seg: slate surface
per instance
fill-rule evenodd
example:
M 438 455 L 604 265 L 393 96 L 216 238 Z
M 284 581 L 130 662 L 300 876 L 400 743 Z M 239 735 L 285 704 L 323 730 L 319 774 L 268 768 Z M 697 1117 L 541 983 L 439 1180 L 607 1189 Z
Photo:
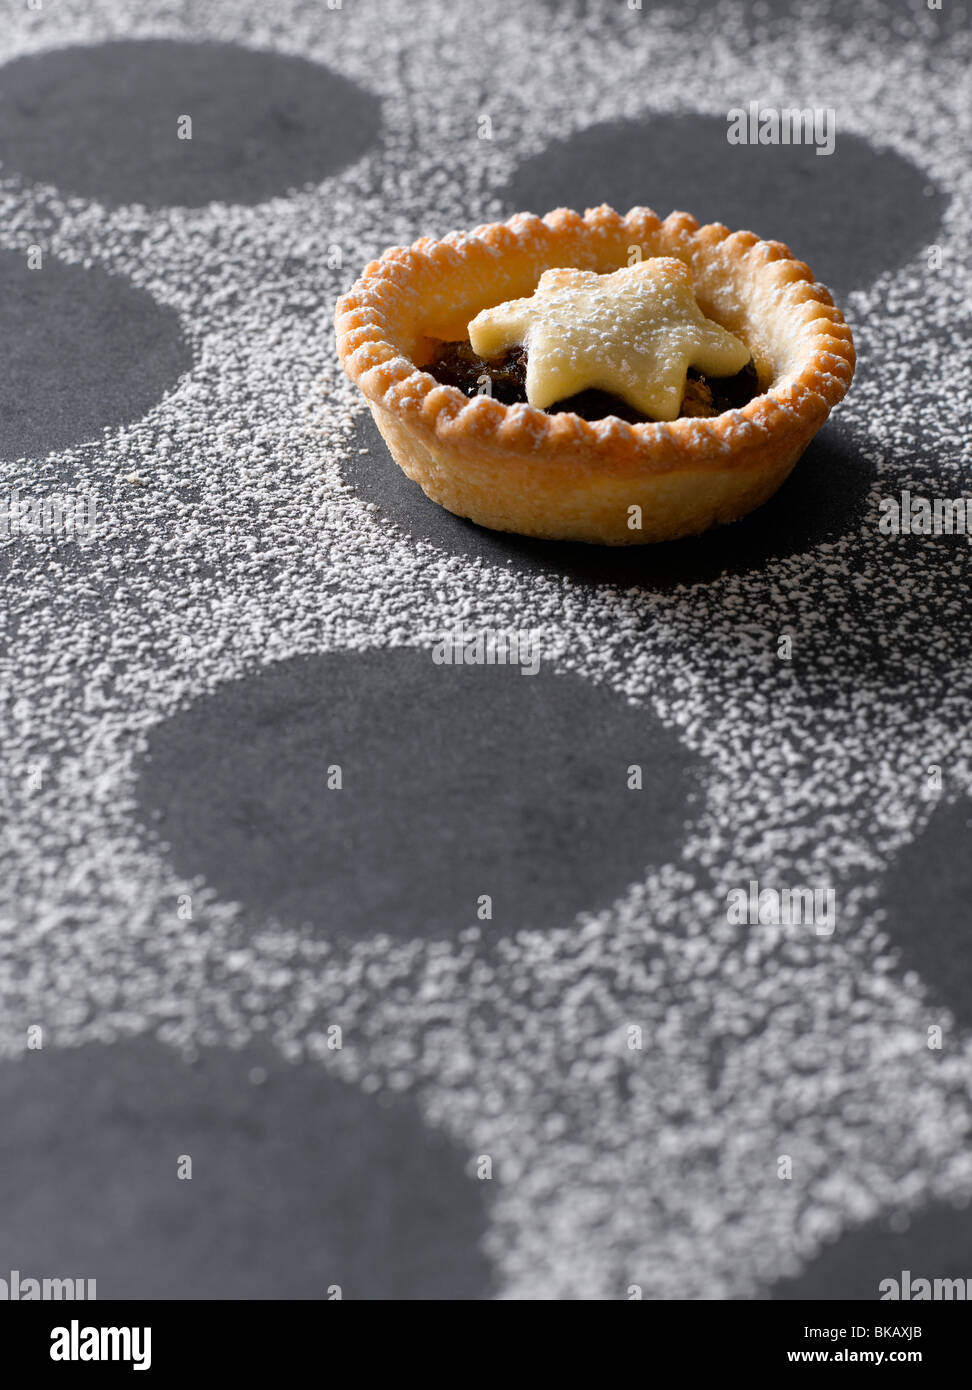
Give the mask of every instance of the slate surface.
M 449 1095 L 496 1126 L 521 1103 L 491 1075 L 527 1078 L 543 1050 L 529 1029 L 561 1006 L 544 976 L 583 951 L 553 928 L 605 910 L 648 871 L 676 864 L 714 774 L 678 719 L 635 706 L 611 680 L 636 662 L 664 606 L 618 630 L 603 594 L 633 587 L 665 604 L 690 587 L 777 573 L 774 564 L 854 542 L 872 506 L 877 454 L 927 479 L 941 463 L 920 422 L 878 442 L 837 414 L 778 497 L 752 518 L 707 538 L 624 554 L 491 535 L 437 509 L 395 469 L 368 415 L 357 415 L 333 485 L 376 509 L 383 536 L 457 566 L 507 569 L 526 585 L 555 581 L 609 648 L 603 684 L 577 673 L 492 671 L 473 689 L 385 632 L 390 655 L 292 635 L 247 673 L 234 670 L 139 723 L 159 634 L 151 589 L 174 609 L 184 588 L 223 584 L 221 546 L 235 553 L 248 534 L 242 510 L 165 559 L 146 593 L 123 576 L 139 554 L 157 564 L 149 529 L 107 536 L 99 555 L 70 549 L 39 598 L 31 598 L 33 559 L 10 545 L 9 710 L 38 701 L 27 752 L 8 770 L 12 786 L 35 758 L 61 760 L 133 723 L 116 791 L 110 758 L 71 846 L 69 796 L 51 810 L 53 830 L 13 836 L 9 863 L 23 865 L 31 896 L 12 896 L 2 975 L 10 1033 L 0 1071 L 0 1269 L 97 1277 L 101 1297 L 323 1297 L 334 1283 L 350 1298 L 622 1295 L 637 1267 L 661 1297 L 674 1276 L 645 1252 L 659 1237 L 695 1296 L 873 1298 L 878 1279 L 902 1269 L 972 1275 L 972 1243 L 959 1155 L 972 1113 L 968 1094 L 942 1081 L 950 1177 L 927 1157 L 900 1176 L 896 1198 L 857 1199 L 849 1170 L 825 1244 L 774 1208 L 792 1269 L 785 1276 L 756 1237 L 729 1238 L 731 1195 L 715 1180 L 713 1227 L 635 1207 L 633 1255 L 620 1241 L 613 1273 L 567 1235 L 556 1267 L 529 1253 L 556 1244 L 556 1218 L 536 1198 L 537 1242 L 505 1272 L 488 1187 L 472 1176 L 481 1142 L 448 1136 Z M 207 280 L 238 258 L 240 296 L 282 293 L 284 333 L 318 310 L 291 265 L 321 255 L 274 239 L 262 262 L 222 204 L 255 208 L 307 183 L 318 187 L 312 216 L 347 223 L 348 264 L 420 229 L 422 192 L 402 190 L 380 83 L 344 71 L 337 41 L 324 68 L 245 4 L 173 20 L 166 6 L 112 18 L 23 19 L 0 75 L 0 157 L 11 230 L 0 256 L 3 380 L 0 451 L 11 487 L 100 477 L 69 450 L 114 439 L 102 479 L 123 519 L 138 506 L 117 482 L 123 468 L 146 474 L 170 446 L 116 442 L 189 373 L 205 382 L 225 368 L 218 302 L 165 301 L 164 281 Z M 909 150 L 848 130 L 831 161 L 809 150 L 749 149 L 728 163 L 721 117 L 647 107 L 642 114 L 597 113 L 517 160 L 489 192 L 498 211 L 644 202 L 645 166 L 666 204 L 791 242 L 842 298 L 912 265 L 949 217 L 956 191 Z M 883 873 L 880 846 L 845 881 L 876 895 L 900 980 L 921 977 L 935 1019 L 950 1009 L 960 1030 L 970 1025 L 969 796 L 954 787 Z M 894 563 L 920 562 L 932 615 L 917 632 L 889 594 L 879 642 L 842 615 L 805 635 L 831 679 L 808 684 L 800 716 L 811 730 L 827 706 L 864 695 L 894 703 L 902 668 L 942 695 L 943 723 L 960 739 L 968 710 L 955 700 L 969 607 L 954 585 L 959 537 L 936 557 L 903 541 Z M 542 1103 L 546 1163 L 608 1161 L 616 1138 L 594 1116 L 586 1087 L 606 1089 L 623 1109 L 640 1083 L 624 1068 L 572 1080 L 569 1040 L 584 1031 L 577 1021 Z M 469 960 L 446 985 L 478 999 L 477 1064 L 436 1052 L 438 977 L 402 968 L 386 938 L 433 961 L 458 939 Z M 410 1018 L 400 1037 L 377 1011 L 367 1070 L 327 1073 L 330 970 L 350 1001 L 371 988 Z M 38 629 L 55 648 L 75 624 L 125 628 L 148 617 L 133 645 L 68 657 L 63 700 L 42 707 L 42 682 L 16 643 Z M 819 9 L 835 38 L 860 23 L 877 67 L 906 39 L 930 56 L 960 33 L 959 5 L 932 23 L 916 4 L 906 31 L 844 5 Z M 586 964 L 571 986 L 581 1003 L 616 988 L 632 1018 L 652 944 L 622 962 Z M 189 444 L 172 495 L 205 511 L 207 458 L 194 397 L 181 403 Z M 119 832 L 97 808 L 116 804 L 135 827 L 127 899 L 84 868 L 112 857 Z M 318 596 L 369 631 L 367 586 L 324 559 Z M 801 5 L 734 9 L 738 33 L 789 46 Z M 419 72 L 401 13 L 375 25 L 378 70 Z M 640 1153 L 661 1152 L 689 1120 L 631 1106 Z M 668 43 L 692 44 L 720 22 L 719 5 L 671 6 Z M 256 363 L 232 405 L 249 439 L 272 414 Z M 196 895 L 196 918 L 136 921 L 138 901 L 177 897 L 175 885 Z M 456 112 L 421 82 L 411 107 L 415 125 L 444 130 Z M 587 34 L 631 21 L 608 4 L 561 8 Z M 531 974 L 504 952 L 524 929 L 551 936 Z M 87 207 L 112 230 L 100 265 L 84 265 Z M 350 782 L 339 812 L 321 791 L 321 767 L 336 762 Z M 157 114 L 194 113 L 190 159 Z M 633 803 L 622 774 L 634 762 L 650 767 L 651 795 Z M 873 1135 L 876 1121 L 846 1111 L 834 1082 L 834 1123 Z M 25 278 L 22 252 L 36 237 L 51 260 L 43 276 Z M 54 1044 L 24 1054 L 24 1028 L 50 1018 Z M 485 878 L 496 902 L 496 920 L 478 924 L 471 907 Z M 882 381 L 863 332 L 859 391 Z M 440 1068 L 442 1098 L 422 1087 L 422 1047 Z M 714 1086 L 730 1058 L 724 1037 L 706 1055 Z M 526 1010 L 502 1045 L 504 994 Z M 200 924 L 198 902 L 242 905 L 241 928 L 217 907 Z M 286 558 L 274 557 L 282 619 L 287 620 Z M 924 341 L 949 346 L 951 324 L 924 324 Z M 229 579 L 221 599 L 246 605 L 246 578 Z M 179 1155 L 193 1155 L 192 1183 L 173 1180 Z M 334 952 L 299 964 L 304 938 Z M 432 161 L 426 216 L 439 216 Z M 397 561 L 389 557 L 381 582 L 393 594 Z M 705 1263 L 699 1241 L 732 1254 Z M 708 1009 L 703 972 L 688 990 Z M 604 1179 L 606 1208 L 626 1200 Z M 42 924 L 22 945 L 17 922 Z M 740 56 L 739 101 L 750 77 Z

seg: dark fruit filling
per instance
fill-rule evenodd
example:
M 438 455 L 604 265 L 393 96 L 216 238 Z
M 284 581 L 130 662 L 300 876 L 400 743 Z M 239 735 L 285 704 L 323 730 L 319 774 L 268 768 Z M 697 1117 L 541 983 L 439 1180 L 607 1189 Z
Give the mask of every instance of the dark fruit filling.
M 504 405 L 526 402 L 525 386 L 527 353 L 523 346 L 516 346 L 499 358 L 485 359 L 475 354 L 468 342 L 441 343 L 433 359 L 424 368 L 442 384 L 457 387 L 470 397 L 487 393 Z M 726 410 L 741 408 L 761 392 L 754 367 L 751 360 L 738 374 L 725 378 L 706 377 L 693 369 L 688 369 L 686 389 L 680 409 L 680 417 L 712 418 Z M 546 413 L 573 412 L 590 421 L 612 415 L 631 423 L 645 422 L 650 419 L 616 395 L 591 388 L 554 404 Z

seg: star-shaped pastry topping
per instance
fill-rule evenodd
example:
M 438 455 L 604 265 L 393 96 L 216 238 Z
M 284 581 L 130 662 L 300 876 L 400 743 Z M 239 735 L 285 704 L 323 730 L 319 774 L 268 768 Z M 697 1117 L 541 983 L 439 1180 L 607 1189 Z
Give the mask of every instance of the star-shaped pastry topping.
M 533 296 L 497 305 L 478 314 L 467 326 L 472 349 L 481 357 L 496 357 L 519 343 L 527 349 L 526 395 L 530 404 L 542 409 L 586 389 L 597 388 L 619 396 L 645 415 L 662 422 L 678 418 L 689 366 L 710 376 L 733 376 L 747 364 L 751 353 L 737 337 L 703 315 L 694 297 L 688 266 L 676 258 L 652 258 L 607 274 L 568 268 L 544 271 Z

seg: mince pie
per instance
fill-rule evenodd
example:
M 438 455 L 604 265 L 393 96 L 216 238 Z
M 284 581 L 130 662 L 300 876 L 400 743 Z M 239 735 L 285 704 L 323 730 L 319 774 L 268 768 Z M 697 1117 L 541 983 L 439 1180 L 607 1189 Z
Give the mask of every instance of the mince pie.
M 649 209 L 635 208 L 624 217 L 603 206 L 583 216 L 561 208 L 542 219 L 529 215 L 385 252 L 336 306 L 338 354 L 363 393 L 394 458 L 431 499 L 484 526 L 541 537 L 622 545 L 671 539 L 739 518 L 775 493 L 850 383 L 855 363 L 851 333 L 827 291 L 785 246 L 675 212 L 662 222 Z

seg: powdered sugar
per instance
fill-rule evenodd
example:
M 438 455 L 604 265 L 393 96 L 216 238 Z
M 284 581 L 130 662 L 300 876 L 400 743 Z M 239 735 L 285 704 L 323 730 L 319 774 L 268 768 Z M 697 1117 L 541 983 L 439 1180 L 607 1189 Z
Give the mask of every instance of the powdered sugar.
M 704 44 L 674 10 L 565 12 L 555 7 L 347 1 L 337 12 L 302 3 L 80 4 L 9 15 L 0 39 L 2 57 L 123 36 L 233 41 L 329 64 L 382 100 L 381 142 L 331 180 L 254 206 L 107 207 L 2 173 L 2 245 L 110 270 L 177 310 L 194 366 L 150 411 L 72 450 L 3 466 L 6 487 L 98 494 L 103 532 L 88 546 L 18 543 L 9 549 L 10 686 L 4 741 L 10 826 L 0 970 L 6 1054 L 22 1051 L 25 1026 L 40 1021 L 59 1047 L 153 1031 L 176 1048 L 243 1044 L 262 1032 L 287 1056 L 309 1055 L 368 1089 L 414 1090 L 427 1120 L 497 1164 L 490 1248 L 506 1297 L 620 1297 L 633 1281 L 649 1295 L 739 1296 L 765 1288 L 849 1224 L 937 1197 L 972 1193 L 968 1038 L 896 964 L 879 908 L 880 875 L 944 800 L 970 793 L 967 540 L 886 538 L 877 532 L 877 499 L 905 487 L 957 494 L 966 486 L 971 385 L 957 325 L 968 298 L 967 40 L 930 52 L 909 30 L 874 54 L 886 7 L 860 4 L 859 28 L 809 1 L 785 31 L 751 32 L 728 4 Z M 760 568 L 662 592 L 645 583 L 622 590 L 445 551 L 408 535 L 360 500 L 343 476 L 358 448 L 362 402 L 333 357 L 333 302 L 383 247 L 500 216 L 499 190 L 522 159 L 592 122 L 676 109 L 722 115 L 741 96 L 800 107 L 826 101 L 846 129 L 910 158 L 951 195 L 940 232 L 941 269 L 916 256 L 846 298 L 861 363 L 839 427 L 877 471 L 860 527 Z M 154 726 L 261 665 L 301 654 L 413 645 L 461 618 L 478 627 L 540 631 L 544 658 L 657 713 L 707 770 L 679 860 L 632 884 L 608 912 L 482 946 L 488 923 L 454 941 L 372 938 L 341 947 L 266 919 L 255 933 L 237 906 L 175 872 L 135 792 Z M 834 885 L 841 911 L 833 938 L 727 923 L 725 892 L 751 879 Z M 340 1054 L 325 1049 L 325 1025 L 338 1020 L 350 1042 Z M 927 1026 L 943 1022 L 947 1043 L 939 1054 L 924 1046 Z M 778 1155 L 793 1155 L 794 1181 L 777 1179 Z M 625 1045 L 630 1024 L 644 1029 L 643 1051 Z M 476 137 L 480 114 L 492 114 L 492 140 Z M 942 791 L 929 789 L 928 764 L 942 768 Z M 192 895 L 191 921 L 176 912 L 182 894 Z

